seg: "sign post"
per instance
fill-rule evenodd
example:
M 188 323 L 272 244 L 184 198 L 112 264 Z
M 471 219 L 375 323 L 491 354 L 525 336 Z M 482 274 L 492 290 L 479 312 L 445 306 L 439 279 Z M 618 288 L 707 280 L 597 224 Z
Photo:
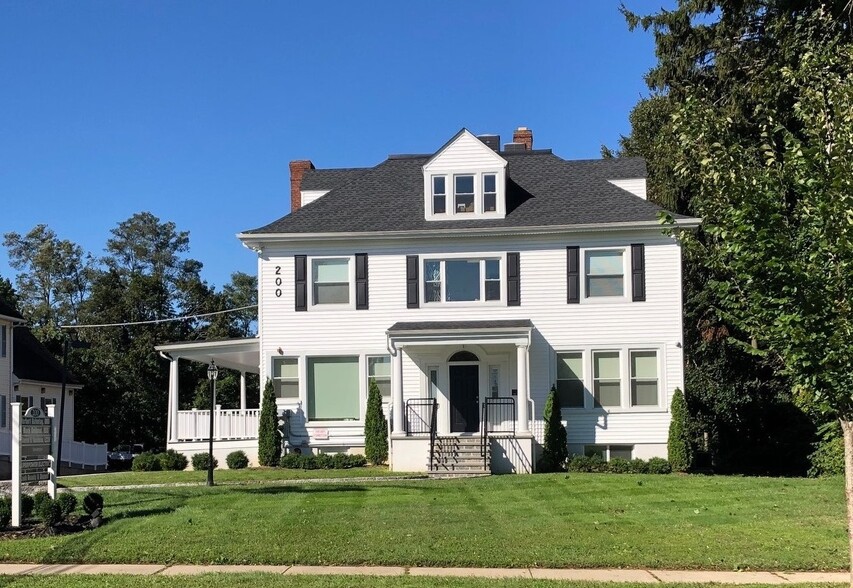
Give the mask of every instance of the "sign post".
M 54 435 L 52 429 L 52 419 L 36 407 L 31 407 L 21 417 L 21 403 L 11 403 L 12 409 L 12 526 L 19 527 L 21 523 L 21 484 L 31 484 L 53 479 L 52 497 L 56 497 L 55 476 L 51 472 Z
M 60 465 L 57 461 L 59 440 L 58 427 L 58 419 L 54 418 L 55 416 L 56 404 L 51 404 L 47 406 L 47 417 L 51 420 L 52 436 L 51 451 L 49 457 L 49 461 L 48 474 L 49 476 L 47 485 L 49 494 L 52 499 L 56 499 L 57 493 L 57 477 L 59 474 Z

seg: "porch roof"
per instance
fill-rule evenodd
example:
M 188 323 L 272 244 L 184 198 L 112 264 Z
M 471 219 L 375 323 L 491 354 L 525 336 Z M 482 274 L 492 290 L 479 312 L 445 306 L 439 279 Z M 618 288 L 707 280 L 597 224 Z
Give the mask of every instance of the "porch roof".
M 458 321 L 441 321 L 397 322 L 385 332 L 390 342 L 396 344 L 432 344 L 437 345 L 451 343 L 502 343 L 529 344 L 532 331 L 534 327 L 531 320 L 518 320 Z
M 259 373 L 260 357 L 260 347 L 258 338 L 252 338 L 181 342 L 168 343 L 155 346 L 156 351 L 168 354 L 175 358 L 185 359 L 205 363 L 213 360 L 222 367 L 253 373 Z

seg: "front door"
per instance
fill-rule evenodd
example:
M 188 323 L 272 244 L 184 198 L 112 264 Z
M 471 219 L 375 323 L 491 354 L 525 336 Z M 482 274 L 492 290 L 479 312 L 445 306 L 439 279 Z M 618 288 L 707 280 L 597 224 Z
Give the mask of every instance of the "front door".
M 478 432 L 480 424 L 479 419 L 479 365 L 450 365 L 449 370 L 449 390 L 451 419 L 450 417 L 451 432 Z

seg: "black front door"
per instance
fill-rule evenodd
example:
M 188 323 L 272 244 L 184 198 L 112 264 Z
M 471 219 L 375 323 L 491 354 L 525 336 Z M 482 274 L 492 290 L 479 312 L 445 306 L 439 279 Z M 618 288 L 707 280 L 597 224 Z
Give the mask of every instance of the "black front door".
M 450 365 L 449 370 L 450 385 L 449 389 L 451 418 L 450 428 L 451 432 L 479 432 L 479 380 L 478 373 L 480 368 L 476 365 Z

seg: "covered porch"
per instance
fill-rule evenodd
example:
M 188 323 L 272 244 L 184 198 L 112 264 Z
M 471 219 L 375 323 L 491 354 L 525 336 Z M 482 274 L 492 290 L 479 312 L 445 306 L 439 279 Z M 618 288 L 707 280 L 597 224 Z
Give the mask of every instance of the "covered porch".
M 531 472 L 533 462 L 533 436 L 531 432 L 531 415 L 535 413 L 529 390 L 529 357 L 534 327 L 530 320 L 498 320 L 494 321 L 441 321 L 396 323 L 386 331 L 392 359 L 391 430 L 391 465 L 394 470 L 454 474 L 504 472 Z
M 239 407 L 224 409 L 217 403 L 214 418 L 213 439 L 218 440 L 257 440 L 260 409 L 247 409 L 246 373 L 259 374 L 259 342 L 257 338 L 171 343 L 155 347 L 162 357 L 170 362 L 168 397 L 167 446 L 192 454 L 196 445 L 202 446 L 210 437 L 210 410 L 179 410 L 179 361 L 185 360 L 208 364 L 213 360 L 217 366 L 237 370 L 240 375 Z

